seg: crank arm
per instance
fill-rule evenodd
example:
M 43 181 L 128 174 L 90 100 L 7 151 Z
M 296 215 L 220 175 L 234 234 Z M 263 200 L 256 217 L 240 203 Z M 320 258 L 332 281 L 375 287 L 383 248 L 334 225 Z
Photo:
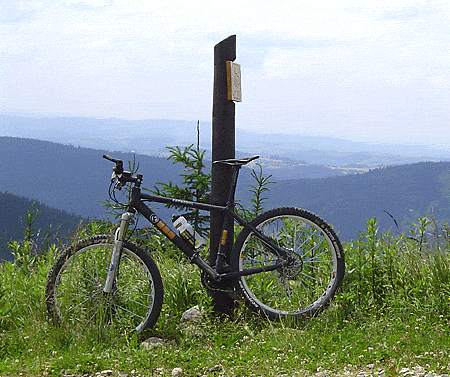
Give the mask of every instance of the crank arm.
M 286 261 L 284 262 L 275 264 L 275 265 L 260 267 L 253 268 L 247 269 L 243 271 L 239 271 L 231 272 L 219 275 L 218 278 L 221 280 L 227 279 L 231 279 L 243 276 L 247 276 L 260 273 L 263 272 L 268 272 L 276 270 L 285 267 L 290 263 Z

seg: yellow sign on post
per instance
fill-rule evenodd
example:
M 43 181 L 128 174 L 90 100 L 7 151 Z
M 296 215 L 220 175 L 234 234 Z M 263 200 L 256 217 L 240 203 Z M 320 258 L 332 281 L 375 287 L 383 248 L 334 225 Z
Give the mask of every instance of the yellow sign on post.
M 227 99 L 237 102 L 242 102 L 241 76 L 241 66 L 231 61 L 226 61 L 227 71 Z

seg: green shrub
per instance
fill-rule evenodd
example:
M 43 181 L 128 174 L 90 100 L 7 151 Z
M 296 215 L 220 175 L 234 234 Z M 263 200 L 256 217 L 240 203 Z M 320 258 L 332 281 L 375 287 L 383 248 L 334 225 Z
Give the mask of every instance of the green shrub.
M 441 235 L 446 234 L 447 225 L 445 223 L 441 228 L 434 222 L 426 218 L 421 218 L 416 225 L 412 224 L 409 234 L 394 234 L 390 231 L 380 235 L 377 226 L 377 219 L 373 218 L 366 223 L 366 230 L 361 232 L 358 239 L 345 245 L 346 266 L 347 271 L 342 290 L 338 300 L 342 308 L 342 314 L 354 320 L 368 318 L 368 313 L 379 316 L 391 312 L 399 313 L 403 312 L 426 313 L 430 315 L 442 315 L 448 318 L 450 307 L 450 259 L 448 239 Z

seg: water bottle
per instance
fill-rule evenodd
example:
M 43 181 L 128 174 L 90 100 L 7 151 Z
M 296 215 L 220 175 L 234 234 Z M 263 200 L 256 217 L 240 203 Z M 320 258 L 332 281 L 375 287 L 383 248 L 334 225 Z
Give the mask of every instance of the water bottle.
M 206 244 L 206 240 L 197 233 L 194 229 L 187 221 L 183 216 L 180 216 L 173 221 L 174 226 L 179 232 L 180 236 L 191 244 L 196 249 L 200 248 L 202 245 Z

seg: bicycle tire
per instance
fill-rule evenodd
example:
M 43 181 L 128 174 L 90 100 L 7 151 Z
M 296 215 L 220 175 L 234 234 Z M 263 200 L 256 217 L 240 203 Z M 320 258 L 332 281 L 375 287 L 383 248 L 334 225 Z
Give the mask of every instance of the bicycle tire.
M 109 267 L 111 253 L 114 243 L 113 237 L 106 235 L 98 235 L 81 240 L 63 251 L 56 259 L 48 275 L 46 287 L 46 304 L 48 312 L 58 324 L 66 326 L 72 332 L 82 332 L 93 326 L 100 326 L 104 328 L 108 325 L 125 330 L 135 331 L 139 334 L 146 329 L 154 326 L 161 311 L 163 299 L 163 286 L 160 273 L 155 263 L 148 253 L 131 241 L 124 241 L 119 267 L 119 271 L 112 292 L 108 294 L 103 293 L 103 287 Z
M 237 284 L 238 294 L 243 298 L 247 306 L 272 320 L 283 318 L 296 318 L 316 315 L 329 305 L 343 280 L 345 271 L 345 264 L 343 251 L 339 240 L 332 228 L 321 218 L 310 212 L 301 209 L 290 207 L 285 207 L 267 211 L 254 218 L 250 223 L 281 248 L 285 250 L 293 260 L 292 265 L 271 271 L 240 277 Z M 231 256 L 231 263 L 233 271 L 242 271 L 249 268 L 269 266 L 282 261 L 281 257 L 274 255 L 264 243 L 248 228 L 244 228 L 237 237 Z

